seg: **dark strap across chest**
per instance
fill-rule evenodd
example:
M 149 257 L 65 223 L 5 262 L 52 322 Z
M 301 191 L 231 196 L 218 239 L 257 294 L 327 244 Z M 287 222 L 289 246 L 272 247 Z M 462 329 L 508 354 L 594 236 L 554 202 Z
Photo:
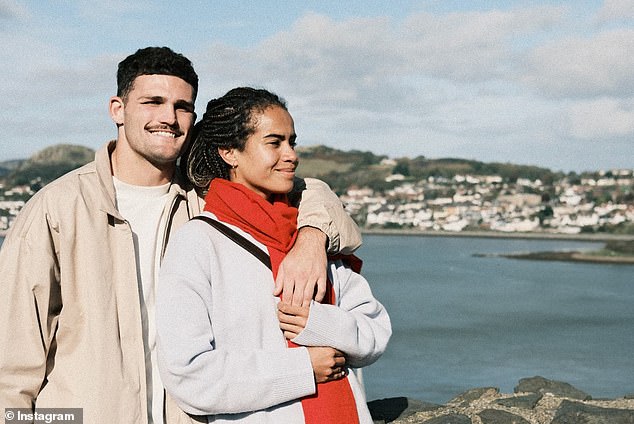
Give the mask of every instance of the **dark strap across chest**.
M 220 232 L 240 246 L 249 252 L 270 269 L 272 269 L 269 255 L 249 240 L 224 224 L 207 216 L 200 215 L 191 219 L 197 219 L 205 222 L 217 229 Z

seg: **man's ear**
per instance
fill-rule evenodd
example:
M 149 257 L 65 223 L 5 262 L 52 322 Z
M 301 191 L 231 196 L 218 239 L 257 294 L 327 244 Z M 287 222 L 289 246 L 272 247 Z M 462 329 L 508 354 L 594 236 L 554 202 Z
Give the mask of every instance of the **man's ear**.
M 237 161 L 235 155 L 235 148 L 218 147 L 218 152 L 220 156 L 230 167 L 234 167 L 235 166 Z
M 123 99 L 117 96 L 110 97 L 109 106 L 109 113 L 114 123 L 118 126 L 123 125 L 124 121 L 124 111 L 125 107 Z

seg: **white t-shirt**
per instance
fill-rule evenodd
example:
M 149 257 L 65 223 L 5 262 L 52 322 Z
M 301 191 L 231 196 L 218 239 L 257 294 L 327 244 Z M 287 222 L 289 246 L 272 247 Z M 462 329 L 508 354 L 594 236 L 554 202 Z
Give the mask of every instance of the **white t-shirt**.
M 150 424 L 163 424 L 163 387 L 157 366 L 156 349 L 155 304 L 156 278 L 160 261 L 160 243 L 162 239 L 163 217 L 166 204 L 170 198 L 169 191 L 170 183 L 159 186 L 138 186 L 127 184 L 113 177 L 118 210 L 131 226 L 134 241 L 137 269 L 137 278 L 140 296 L 147 382 L 148 419 Z

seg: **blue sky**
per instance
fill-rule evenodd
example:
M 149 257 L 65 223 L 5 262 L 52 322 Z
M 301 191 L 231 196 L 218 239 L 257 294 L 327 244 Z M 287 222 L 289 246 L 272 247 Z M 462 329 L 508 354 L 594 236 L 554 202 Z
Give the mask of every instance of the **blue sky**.
M 116 63 L 142 46 L 166 45 L 192 59 L 201 80 L 197 109 L 201 117 L 207 101 L 240 84 L 267 88 L 285 97 L 296 123 L 299 145 L 323 144 L 345 150 L 367 150 L 392 157 L 451 157 L 542 166 L 555 170 L 576 171 L 634 167 L 634 0 L 576 1 L 360 1 L 234 1 L 116 0 L 96 2 L 85 0 L 0 0 L 0 95 L 2 99 L 0 118 L 5 127 L 0 160 L 24 158 L 51 144 L 68 143 L 97 148 L 116 134 L 107 112 L 108 99 L 116 92 Z

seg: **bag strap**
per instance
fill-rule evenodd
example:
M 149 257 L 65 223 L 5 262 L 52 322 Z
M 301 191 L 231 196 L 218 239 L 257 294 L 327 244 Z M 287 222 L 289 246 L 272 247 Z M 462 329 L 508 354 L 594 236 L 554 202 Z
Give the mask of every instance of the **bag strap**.
M 220 232 L 240 246 L 249 252 L 270 269 L 272 270 L 270 258 L 266 253 L 252 242 L 222 223 L 207 216 L 199 215 L 191 219 L 198 219 L 203 221 L 214 227 Z

